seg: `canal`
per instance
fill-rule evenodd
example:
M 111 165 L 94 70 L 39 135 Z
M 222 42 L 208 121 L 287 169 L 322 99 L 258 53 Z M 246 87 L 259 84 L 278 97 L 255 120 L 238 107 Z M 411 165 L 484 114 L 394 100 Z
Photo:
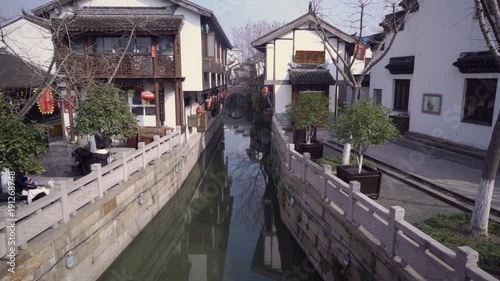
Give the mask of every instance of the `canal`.
M 204 281 L 222 280 L 229 281 L 288 280 L 321 280 L 318 274 L 312 270 L 304 254 L 279 218 L 279 207 L 273 185 L 264 168 L 266 152 L 270 147 L 270 143 L 262 143 L 262 139 L 269 140 L 269 129 L 258 128 L 251 123 L 252 118 L 234 118 L 238 114 L 227 114 L 224 118 L 226 124 L 221 129 L 220 138 L 213 141 L 188 177 L 184 185 L 171 200 L 110 266 L 98 280 L 171 280 Z

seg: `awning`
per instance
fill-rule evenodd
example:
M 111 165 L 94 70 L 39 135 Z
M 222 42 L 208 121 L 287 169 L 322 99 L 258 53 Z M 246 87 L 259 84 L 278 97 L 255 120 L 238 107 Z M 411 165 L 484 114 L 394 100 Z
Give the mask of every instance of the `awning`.
M 289 69 L 290 76 L 290 80 L 292 85 L 335 85 L 335 80 L 327 69 Z
M 414 70 L 414 56 L 407 56 L 405 57 L 396 57 L 390 58 L 390 62 L 389 63 L 385 68 L 389 70 L 391 74 L 413 74 Z
M 458 68 L 461 73 L 496 73 L 500 72 L 500 68 L 492 54 L 488 50 L 483 52 L 467 52 L 461 53 L 459 58 L 452 64 Z

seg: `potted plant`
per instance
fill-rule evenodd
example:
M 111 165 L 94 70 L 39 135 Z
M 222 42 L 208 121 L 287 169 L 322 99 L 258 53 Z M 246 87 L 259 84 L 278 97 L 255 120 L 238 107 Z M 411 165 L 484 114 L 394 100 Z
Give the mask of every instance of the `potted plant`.
M 328 107 L 329 103 L 328 97 L 322 93 L 312 92 L 300 92 L 297 96 L 287 107 L 286 112 L 292 121 L 295 129 L 304 131 L 304 142 L 300 141 L 297 144 L 297 152 L 302 153 L 307 152 L 311 154 L 311 160 L 317 160 L 323 157 L 323 148 L 322 144 L 312 142 L 312 138 L 315 133 L 317 127 L 322 126 L 326 126 L 328 119 L 331 115 L 331 112 Z
M 391 140 L 401 138 L 400 132 L 397 130 L 392 121 L 388 116 L 389 110 L 379 105 L 374 105 L 368 100 L 364 100 L 356 104 L 347 105 L 336 119 L 334 124 L 332 125 L 333 133 L 338 140 L 343 143 L 350 143 L 357 153 L 356 157 L 357 165 L 341 166 L 337 166 L 337 176 L 346 182 L 357 181 L 361 183 L 361 192 L 373 198 L 378 198 L 380 193 L 381 173 L 375 169 L 363 165 L 363 156 L 370 147 L 384 144 Z

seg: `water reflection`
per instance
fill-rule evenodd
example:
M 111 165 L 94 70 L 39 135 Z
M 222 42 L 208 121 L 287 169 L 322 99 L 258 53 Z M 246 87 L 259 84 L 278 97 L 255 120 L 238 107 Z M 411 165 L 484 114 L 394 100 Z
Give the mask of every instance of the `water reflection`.
M 272 183 L 268 183 L 267 176 L 261 162 L 266 152 L 259 150 L 249 135 L 226 126 L 221 142 L 214 142 L 209 150 L 202 158 L 177 194 L 112 264 L 99 280 L 178 280 L 201 281 L 224 280 L 228 281 L 289 280 L 322 280 L 308 271 L 305 256 L 279 219 L 279 207 Z

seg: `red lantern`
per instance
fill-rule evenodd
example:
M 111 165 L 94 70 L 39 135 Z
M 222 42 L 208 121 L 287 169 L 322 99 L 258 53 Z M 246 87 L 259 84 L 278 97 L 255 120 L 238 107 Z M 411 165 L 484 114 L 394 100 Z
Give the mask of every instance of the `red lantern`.
M 203 110 L 201 105 L 198 105 L 197 110 L 196 108 L 196 112 L 198 115 L 201 114 Z
M 269 94 L 268 93 L 268 86 L 264 86 L 263 89 L 264 96 L 265 95 Z
M 54 102 L 52 94 L 51 89 L 47 89 L 40 97 L 38 101 L 38 103 L 39 109 L 42 114 L 52 114 L 54 111 Z
M 145 103 L 148 105 L 149 105 L 151 100 L 152 102 L 155 98 L 155 94 L 149 91 L 146 91 L 141 93 L 141 99 L 147 102 Z
M 206 102 L 206 109 L 209 110 L 211 109 L 211 103 L 212 103 L 211 99 L 207 99 Z

